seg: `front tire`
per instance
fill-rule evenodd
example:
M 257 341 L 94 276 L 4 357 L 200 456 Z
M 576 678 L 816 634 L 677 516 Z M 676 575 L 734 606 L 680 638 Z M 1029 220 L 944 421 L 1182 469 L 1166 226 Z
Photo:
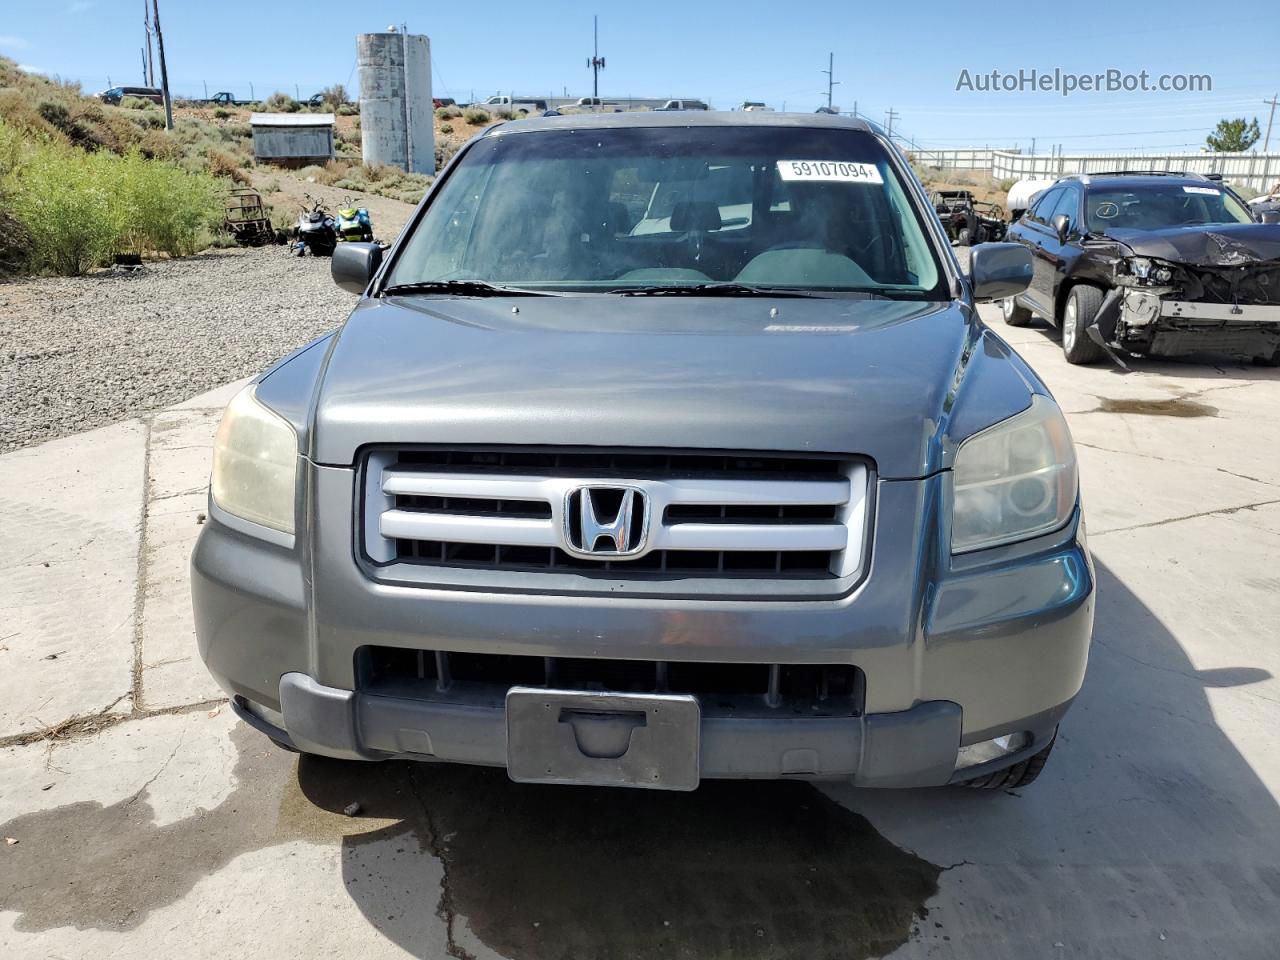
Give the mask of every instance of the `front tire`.
M 959 229 L 956 235 L 956 241 L 958 245 L 965 246 L 969 246 L 971 235 L 969 227 L 966 226 Z
M 1010 296 L 1001 302 L 1003 317 L 1006 324 L 1011 327 L 1024 327 L 1030 324 L 1032 315 L 1030 310 L 1016 302 L 1016 298 Z
M 1039 752 L 1008 767 L 974 779 L 961 782 L 960 786 L 974 789 L 993 790 L 1004 790 L 1021 788 L 1034 782 L 1043 770 L 1055 744 L 1057 731 L 1055 730 L 1053 739 Z
M 1102 304 L 1103 293 L 1095 287 L 1079 285 L 1071 289 L 1063 309 L 1061 326 L 1063 351 L 1068 363 L 1082 365 L 1096 362 L 1104 356 L 1102 348 L 1089 337 L 1086 330 L 1096 316 Z

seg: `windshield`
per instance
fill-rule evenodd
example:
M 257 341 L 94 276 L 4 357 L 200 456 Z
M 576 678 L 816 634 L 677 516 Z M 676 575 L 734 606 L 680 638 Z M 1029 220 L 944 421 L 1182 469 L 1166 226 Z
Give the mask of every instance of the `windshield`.
M 387 282 L 392 285 L 464 280 L 534 289 L 623 293 L 629 288 L 679 288 L 716 283 L 830 292 L 867 291 L 893 296 L 946 298 L 939 262 L 882 145 L 860 131 L 772 127 L 691 126 L 537 131 L 487 137 L 469 149 L 432 201 L 401 253 Z
M 1229 193 L 1215 186 L 1195 184 L 1187 185 L 1175 183 L 1126 187 L 1122 189 L 1099 189 L 1090 191 L 1087 200 L 1087 221 L 1090 232 L 1103 233 L 1116 229 L 1154 229 L 1211 224 L 1251 223 L 1253 218 L 1241 203 Z

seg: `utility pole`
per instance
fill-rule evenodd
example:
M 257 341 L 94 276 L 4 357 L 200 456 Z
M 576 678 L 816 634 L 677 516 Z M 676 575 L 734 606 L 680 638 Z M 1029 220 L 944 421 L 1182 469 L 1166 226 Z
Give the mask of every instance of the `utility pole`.
M 150 20 L 150 14 L 146 0 L 143 0 L 144 10 L 144 30 L 146 38 L 146 51 L 144 63 L 144 85 L 154 87 L 155 83 L 154 76 L 154 61 L 152 41 L 152 28 Z
M 165 125 L 167 130 L 173 130 L 174 126 L 172 110 L 172 102 L 169 89 L 168 77 L 158 5 L 158 0 L 152 0 L 153 6 L 153 15 L 154 27 L 159 54 L 161 74 L 161 85 L 165 115 Z
M 893 125 L 895 120 L 901 118 L 901 115 L 896 112 L 892 107 L 886 112 L 887 124 L 887 136 L 891 142 L 892 141 L 893 133 Z
M 1270 112 L 1264 144 L 1264 153 L 1269 151 L 1269 142 L 1276 108 L 1280 103 L 1280 95 L 1274 94 L 1271 100 L 1264 100 L 1263 103 L 1270 106 Z
M 1033 157 L 1036 152 L 1036 138 L 1032 136 L 1031 143 L 1030 153 Z
M 828 77 L 827 92 L 827 109 L 829 113 L 833 108 L 833 88 L 840 83 L 834 80 L 834 55 L 831 51 L 829 54 L 829 65 L 827 69 L 819 72 L 825 73 Z
M 593 16 L 593 55 L 588 61 L 588 66 L 593 70 L 593 98 L 598 98 L 598 76 L 599 70 L 605 68 L 606 64 L 605 58 L 600 57 L 598 51 L 598 16 Z

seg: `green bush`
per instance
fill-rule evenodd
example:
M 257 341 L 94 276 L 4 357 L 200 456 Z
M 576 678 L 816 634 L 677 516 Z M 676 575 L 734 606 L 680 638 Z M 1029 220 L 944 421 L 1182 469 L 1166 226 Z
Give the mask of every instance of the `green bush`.
M 493 116 L 501 120 L 511 120 L 515 118 L 514 112 L 508 109 L 497 111 Z
M 278 91 L 265 100 L 262 105 L 263 109 L 268 112 L 281 112 L 296 113 L 302 109 L 302 104 L 286 94 Z
M 223 107 L 218 107 L 213 110 L 213 116 L 217 119 L 222 119 L 224 120 L 229 118 L 234 115 L 231 111 Z
M 440 126 L 440 133 L 446 135 L 450 135 L 455 131 L 451 124 L 445 123 Z
M 120 101 L 119 105 L 124 108 L 138 110 L 149 110 L 155 108 L 156 104 L 152 101 L 144 98 L 129 96 L 125 96 Z
M 122 156 L 104 150 L 88 152 L 53 141 L 23 143 L 18 149 L 11 149 L 15 133 L 0 122 L 0 191 L 7 195 L 6 210 L 27 235 L 26 268 L 74 276 L 110 261 L 114 254 L 126 252 L 187 255 L 198 250 L 203 233 L 222 217 L 218 182 L 206 173 L 190 173 L 172 163 L 145 157 L 137 148 Z
M 467 123 L 473 125 L 481 125 L 489 123 L 491 119 L 490 114 L 486 111 L 475 107 L 466 109 L 463 116 Z
M 359 111 L 358 105 L 347 103 L 343 103 L 338 106 L 336 110 L 337 115 L 342 116 L 350 116 L 357 115 Z

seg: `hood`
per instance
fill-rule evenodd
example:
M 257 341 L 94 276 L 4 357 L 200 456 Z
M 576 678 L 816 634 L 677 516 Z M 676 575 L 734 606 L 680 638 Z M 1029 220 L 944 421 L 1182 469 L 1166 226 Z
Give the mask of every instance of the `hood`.
M 1116 229 L 1107 231 L 1107 236 L 1126 245 L 1137 255 L 1197 266 L 1228 266 L 1280 259 L 1280 224 L 1221 224 L 1178 227 L 1159 230 Z
M 323 372 L 309 442 L 312 459 L 324 464 L 350 465 L 361 446 L 373 443 L 583 446 L 710 449 L 859 454 L 871 456 L 883 478 L 923 477 L 942 467 L 947 424 L 962 414 L 957 396 L 974 396 L 962 418 L 969 433 L 1027 407 L 1031 393 L 1024 370 L 993 337 L 983 344 L 983 329 L 968 308 L 957 304 L 867 300 L 568 296 L 506 299 L 386 298 L 362 300 L 336 338 Z

